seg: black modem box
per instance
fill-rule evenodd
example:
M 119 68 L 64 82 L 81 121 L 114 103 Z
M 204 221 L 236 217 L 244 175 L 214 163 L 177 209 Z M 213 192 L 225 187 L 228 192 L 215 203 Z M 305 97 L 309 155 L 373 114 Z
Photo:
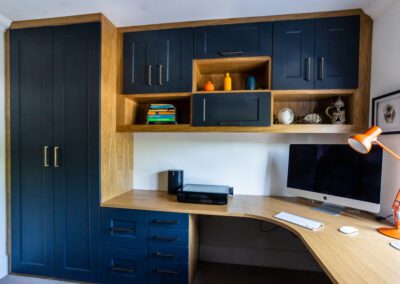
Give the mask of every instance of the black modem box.
M 177 198 L 178 202 L 190 203 L 207 204 L 223 205 L 227 204 L 228 199 L 228 195 L 233 195 L 233 188 L 228 186 L 209 185 L 193 184 L 187 184 L 182 188 L 177 191 Z

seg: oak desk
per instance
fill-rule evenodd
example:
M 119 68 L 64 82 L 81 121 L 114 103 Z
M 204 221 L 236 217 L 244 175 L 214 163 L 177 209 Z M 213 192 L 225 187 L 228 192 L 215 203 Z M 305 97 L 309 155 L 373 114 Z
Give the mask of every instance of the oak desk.
M 367 214 L 353 214 L 346 212 L 336 217 L 313 210 L 303 201 L 297 198 L 236 195 L 230 198 L 227 206 L 177 203 L 175 196 L 170 196 L 166 192 L 141 190 L 133 190 L 102 203 L 101 207 L 105 207 L 185 213 L 194 214 L 239 217 L 263 220 L 277 224 L 295 233 L 303 242 L 333 282 L 340 283 L 400 283 L 400 252 L 391 247 L 388 243 L 393 240 L 374 231 L 383 224 L 375 221 Z M 272 216 L 282 211 L 284 211 L 323 222 L 325 226 L 323 230 L 315 232 L 287 222 L 276 219 Z M 355 236 L 345 235 L 338 232 L 338 228 L 345 225 L 352 226 L 359 229 L 359 233 Z

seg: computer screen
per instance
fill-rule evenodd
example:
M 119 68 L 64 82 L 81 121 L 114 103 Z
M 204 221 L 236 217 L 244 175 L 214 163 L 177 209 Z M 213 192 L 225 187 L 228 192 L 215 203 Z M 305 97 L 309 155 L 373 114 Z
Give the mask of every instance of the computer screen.
M 373 203 L 380 204 L 380 197 L 382 166 L 382 149 L 374 145 L 369 154 L 361 154 L 356 152 L 347 145 L 305 144 L 291 144 L 289 152 L 289 162 L 287 184 L 288 188 L 323 194 Z

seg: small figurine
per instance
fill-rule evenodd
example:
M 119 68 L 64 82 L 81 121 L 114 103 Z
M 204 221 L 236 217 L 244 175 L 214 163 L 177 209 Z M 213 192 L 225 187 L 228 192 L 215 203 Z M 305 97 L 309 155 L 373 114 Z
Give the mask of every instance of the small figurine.
M 280 110 L 278 114 L 278 119 L 279 123 L 283 124 L 288 125 L 292 123 L 294 119 L 294 115 L 293 111 L 289 108 L 284 108 Z
M 332 124 L 345 124 L 346 120 L 345 109 L 345 105 L 341 98 L 339 97 L 338 96 L 337 100 L 328 107 L 325 112 L 326 114 L 330 119 Z
M 215 86 L 211 81 L 207 81 L 205 85 L 203 87 L 204 91 L 213 91 L 215 90 Z

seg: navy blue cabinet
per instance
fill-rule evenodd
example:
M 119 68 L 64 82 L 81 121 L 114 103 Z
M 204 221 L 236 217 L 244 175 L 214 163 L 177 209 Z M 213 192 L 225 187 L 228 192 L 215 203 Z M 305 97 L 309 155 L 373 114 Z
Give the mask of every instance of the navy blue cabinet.
M 12 255 L 12 272 L 47 276 L 91 282 L 98 281 L 100 263 L 99 244 L 99 147 L 100 23 L 18 30 L 12 30 L 10 34 L 11 50 L 11 165 Z
M 196 28 L 194 34 L 194 57 L 198 59 L 240 56 L 255 56 L 272 55 L 272 23 L 251 23 L 249 24 L 240 24 L 230 25 L 212 26 Z
M 193 29 L 176 29 L 172 30 L 166 30 L 143 32 L 124 33 L 124 48 L 123 53 L 124 57 L 123 68 L 123 92 L 128 94 L 133 93 L 153 93 L 176 92 L 190 92 L 192 88 L 192 69 L 193 47 Z
M 225 94 L 194 94 L 192 98 L 193 107 L 192 108 L 192 125 L 195 126 L 270 126 L 271 120 L 270 114 L 271 104 L 271 97 L 270 93 L 260 92 L 255 93 Z
M 358 87 L 359 34 L 360 16 L 350 16 L 348 17 L 340 17 L 319 19 L 305 20 L 282 21 L 274 23 L 273 64 L 273 89 L 352 89 Z
M 351 17 L 341 17 L 321 19 L 316 20 L 316 71 L 315 89 L 333 89 L 348 88 L 352 89 L 358 87 L 359 39 L 359 34 L 360 16 L 353 16 Z
M 283 21 L 274 23 L 273 34 L 274 34 L 273 49 L 273 89 L 314 89 L 314 77 L 315 31 L 315 20 L 294 20 L 292 21 Z

